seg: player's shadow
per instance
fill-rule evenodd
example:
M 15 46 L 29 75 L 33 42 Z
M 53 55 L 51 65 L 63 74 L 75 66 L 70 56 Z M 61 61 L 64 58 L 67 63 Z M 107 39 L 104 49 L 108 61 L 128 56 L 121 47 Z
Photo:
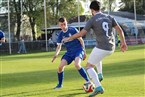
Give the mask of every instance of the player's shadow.
M 81 94 L 87 94 L 85 92 L 81 91 L 79 91 L 80 90 L 84 90 L 80 88 L 78 89 L 73 89 L 69 91 L 74 91 L 78 90 L 78 91 L 79 92 L 73 93 L 65 94 L 57 96 L 58 97 L 73 97 L 77 95 L 77 96 L 80 95 L 80 97 L 83 95 Z M 82 96 L 85 97 L 85 95 Z
M 77 95 L 79 95 L 86 94 L 82 92 L 77 92 L 79 93 L 74 93 L 66 94 L 58 96 L 56 97 L 73 97 Z M 80 97 L 81 97 L 82 96 L 80 96 Z
M 0 97 L 3 97 L 7 96 L 5 97 L 10 96 L 15 97 L 19 95 L 20 96 L 34 96 L 38 95 L 36 96 L 44 94 L 49 94 L 49 90 L 53 90 L 51 89 L 42 89 L 44 90 L 39 90 L 26 92 L 14 93 L 13 93 L 2 95 Z

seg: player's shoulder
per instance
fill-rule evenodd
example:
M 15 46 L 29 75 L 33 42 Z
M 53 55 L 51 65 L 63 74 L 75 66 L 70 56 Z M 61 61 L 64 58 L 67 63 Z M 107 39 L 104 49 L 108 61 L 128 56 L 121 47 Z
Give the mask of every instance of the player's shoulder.
M 77 28 L 70 26 L 68 28 L 69 30 L 73 30 Z
M 103 13 L 103 15 L 111 19 L 114 18 L 113 16 L 109 14 Z
M 5 34 L 4 33 L 1 29 L 0 32 L 1 34 Z
M 69 31 L 77 31 L 77 28 L 70 26 L 68 28 Z
M 104 13 L 101 14 L 103 15 L 99 17 L 103 17 L 103 19 L 111 20 L 111 22 L 114 18 L 112 15 Z
M 64 33 L 63 32 L 61 29 L 59 32 L 59 35 Z
M 61 37 L 63 35 L 63 31 L 61 30 L 58 35 L 58 37 Z
M 0 35 L 4 36 L 4 32 L 0 30 Z

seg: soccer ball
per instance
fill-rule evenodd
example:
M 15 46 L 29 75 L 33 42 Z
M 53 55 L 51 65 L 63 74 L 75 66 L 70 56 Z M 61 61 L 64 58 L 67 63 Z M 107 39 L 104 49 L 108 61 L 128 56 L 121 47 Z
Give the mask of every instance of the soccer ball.
M 86 91 L 84 92 L 93 92 L 93 91 L 95 87 L 95 85 L 93 83 L 89 82 L 90 83 L 86 83 L 83 85 L 83 89 Z

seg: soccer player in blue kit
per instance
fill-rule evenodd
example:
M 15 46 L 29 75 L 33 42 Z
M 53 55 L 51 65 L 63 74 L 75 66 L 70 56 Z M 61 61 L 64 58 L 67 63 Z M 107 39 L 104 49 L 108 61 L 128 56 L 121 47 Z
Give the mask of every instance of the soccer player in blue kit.
M 71 64 L 73 60 L 74 62 L 74 64 L 76 68 L 80 74 L 86 81 L 86 82 L 90 82 L 89 78 L 86 73 L 85 69 L 81 66 L 81 61 L 86 58 L 85 48 L 83 39 L 81 38 L 77 38 L 79 39 L 75 39 L 72 41 L 65 42 L 64 45 L 66 46 L 66 50 L 67 50 L 65 54 L 62 57 L 61 62 L 58 68 L 58 83 L 56 87 L 54 89 L 62 88 L 63 85 L 62 85 L 64 77 L 64 70 L 65 66 Z M 66 18 L 62 17 L 63 18 L 59 18 L 59 20 L 58 20 L 60 28 L 62 29 L 58 37 L 57 41 L 57 45 L 56 52 L 52 60 L 52 63 L 58 55 L 61 49 L 62 45 L 62 39 L 67 37 L 71 37 L 70 36 L 75 34 L 79 32 L 76 28 L 72 27 L 68 27 L 67 25 L 67 21 Z
M 127 50 L 127 46 L 125 40 L 124 34 L 122 30 L 116 21 L 112 16 L 105 14 L 103 14 L 100 10 L 100 2 L 95 0 L 93 0 L 90 5 L 91 12 L 93 16 L 93 17 L 89 19 L 84 28 L 78 33 L 69 37 L 70 38 L 64 38 L 63 40 L 64 42 L 71 41 L 74 39 L 81 37 L 87 33 L 91 29 L 93 29 L 94 33 L 96 37 L 96 45 L 93 49 L 89 56 L 88 61 L 86 65 L 86 67 L 88 74 L 94 83 L 96 87 L 93 92 L 93 93 L 90 94 L 89 97 L 93 97 L 97 95 L 97 94 L 101 94 L 105 91 L 104 90 L 100 82 L 102 79 L 103 81 L 102 66 L 102 60 L 106 57 L 112 54 L 115 50 L 115 39 L 113 31 L 112 33 L 112 28 L 115 28 L 119 35 L 121 43 L 120 47 L 122 52 L 126 51 Z M 96 70 L 94 68 L 95 66 L 97 69 L 97 73 Z
M 5 43 L 5 38 L 4 31 L 3 33 L 0 29 L 0 44 L 1 46 L 4 41 Z

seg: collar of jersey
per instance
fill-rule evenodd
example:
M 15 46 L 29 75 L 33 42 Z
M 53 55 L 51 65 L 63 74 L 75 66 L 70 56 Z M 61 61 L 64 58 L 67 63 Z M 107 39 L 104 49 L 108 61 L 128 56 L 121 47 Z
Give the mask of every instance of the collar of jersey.
M 97 12 L 96 15 L 103 13 L 100 11 L 101 12 Z
M 65 33 L 67 32 L 69 28 L 67 26 L 67 30 L 65 31 L 62 32 Z

